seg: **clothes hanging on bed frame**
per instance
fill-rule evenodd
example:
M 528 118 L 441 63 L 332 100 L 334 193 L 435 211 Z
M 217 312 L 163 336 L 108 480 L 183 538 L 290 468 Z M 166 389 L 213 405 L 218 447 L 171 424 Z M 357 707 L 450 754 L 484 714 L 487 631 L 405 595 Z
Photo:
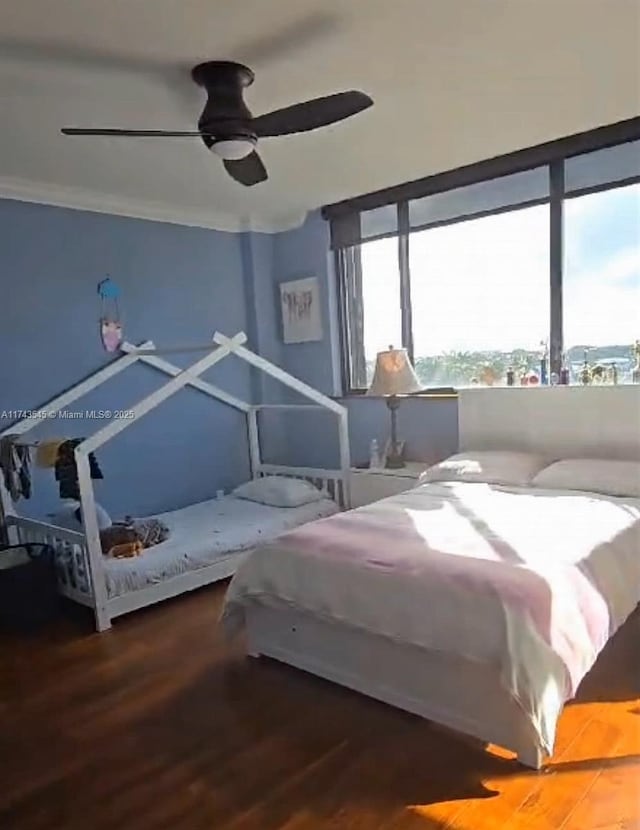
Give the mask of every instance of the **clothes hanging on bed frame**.
M 77 470 L 74 452 L 76 447 L 85 439 L 81 438 L 66 440 L 60 445 L 55 466 L 55 477 L 59 484 L 59 498 L 80 500 Z M 89 457 L 90 473 L 92 479 L 103 479 L 103 475 L 94 454 L 90 452 Z
M 13 501 L 17 501 L 21 498 L 29 499 L 31 495 L 30 450 L 29 446 L 19 443 L 19 435 L 10 434 L 0 439 L 0 466 L 2 470 L 5 486 Z
M 50 468 L 54 468 L 58 457 L 59 447 L 68 439 L 60 438 L 56 438 L 37 442 L 36 447 L 35 462 L 38 467 L 45 469 Z
M 36 464 L 43 467 L 55 467 L 55 479 L 59 482 L 59 498 L 80 500 L 77 471 L 74 450 L 85 438 L 57 439 L 32 443 L 21 442 L 19 434 L 10 434 L 0 438 L 0 470 L 3 476 L 4 484 L 14 503 L 21 498 L 30 499 L 32 491 L 32 486 L 30 465 L 31 461 L 31 448 L 37 448 Z M 94 453 L 88 455 L 91 478 L 95 480 L 104 478 Z M 50 460 L 55 449 L 55 464 Z

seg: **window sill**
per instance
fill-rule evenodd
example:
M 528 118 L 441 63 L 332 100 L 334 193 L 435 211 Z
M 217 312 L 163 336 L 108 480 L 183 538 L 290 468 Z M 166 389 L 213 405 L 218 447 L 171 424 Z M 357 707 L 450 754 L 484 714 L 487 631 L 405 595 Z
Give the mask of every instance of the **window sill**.
M 426 389 L 420 392 L 407 395 L 403 395 L 397 396 L 403 399 L 456 399 L 458 396 L 458 391 L 451 387 L 440 389 Z M 365 397 L 374 400 L 385 400 L 385 396 L 367 395 L 367 389 L 349 389 L 341 398 L 343 399 Z

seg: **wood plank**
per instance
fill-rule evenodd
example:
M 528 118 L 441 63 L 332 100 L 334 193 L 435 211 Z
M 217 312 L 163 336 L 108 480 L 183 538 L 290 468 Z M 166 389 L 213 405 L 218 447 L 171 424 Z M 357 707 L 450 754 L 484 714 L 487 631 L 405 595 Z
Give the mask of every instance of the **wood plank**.
M 631 706 L 620 723 L 622 736 L 611 752 L 602 760 L 599 774 L 588 794 L 576 806 L 561 826 L 561 830 L 604 830 L 607 826 L 614 827 L 618 830 L 637 830 L 640 826 L 640 721 Z M 616 819 L 615 825 L 610 823 L 612 816 Z
M 487 830 L 495 826 L 507 827 L 513 815 L 527 797 L 539 787 L 541 772 L 523 768 L 518 763 L 513 754 L 493 748 L 492 761 L 487 761 L 487 766 L 482 779 L 484 785 L 498 796 L 491 801 L 467 801 L 464 806 L 445 826 L 451 828 Z M 559 725 L 554 756 L 555 760 L 570 757 L 571 746 L 579 737 L 590 721 L 590 716 L 585 717 L 584 713 L 568 708 Z M 434 817 L 440 817 L 440 804 L 429 810 L 428 814 Z
M 638 773 L 640 706 L 636 661 L 640 615 L 636 612 L 609 645 L 573 703 L 567 706 L 559 724 L 557 750 L 545 773 L 537 773 L 422 720 L 275 662 L 245 659 L 241 643 L 228 644 L 217 624 L 225 587 L 219 584 L 121 619 L 107 635 L 93 635 L 90 612 L 77 608 L 43 634 L 25 639 L 0 634 L 0 827 L 4 830 L 248 830 L 493 830 L 497 828 L 546 830 L 639 830 L 635 783 Z
M 620 738 L 620 731 L 618 725 L 595 719 L 590 721 L 572 746 L 569 761 L 550 762 L 539 777 L 539 782 L 519 807 L 509 823 L 509 827 L 515 830 L 529 830 L 534 827 L 538 830 L 558 830 L 573 808 L 589 791 L 600 772 L 602 757 L 614 747 Z
M 400 815 L 400 825 L 403 829 L 409 827 L 408 821 L 414 819 L 422 830 L 428 825 L 423 818 L 406 807 L 417 798 L 428 796 L 439 798 L 464 791 L 470 797 L 480 791 L 471 776 L 463 785 L 459 780 L 454 785 L 447 771 L 456 753 L 458 760 L 466 754 L 466 748 L 439 736 L 430 725 L 411 716 L 401 719 L 389 711 L 389 727 L 395 721 L 393 731 L 388 731 L 384 712 L 387 707 L 375 703 L 380 708 L 381 728 L 374 731 L 369 728 L 363 739 L 350 740 L 341 753 L 319 766 L 302 771 L 295 780 L 284 782 L 254 809 L 236 821 L 224 826 L 224 830 L 273 830 L 292 825 L 310 830 L 318 826 L 334 828 L 365 828 L 382 826 L 391 830 L 395 825 L 395 819 Z M 414 744 L 414 752 L 407 754 L 407 742 Z M 424 740 L 416 742 L 416 733 L 420 733 Z

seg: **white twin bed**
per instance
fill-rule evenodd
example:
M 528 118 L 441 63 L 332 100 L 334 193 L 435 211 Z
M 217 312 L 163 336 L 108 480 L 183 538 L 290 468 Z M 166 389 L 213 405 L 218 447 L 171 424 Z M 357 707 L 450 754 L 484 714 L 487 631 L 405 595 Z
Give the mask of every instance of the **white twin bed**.
M 333 500 L 324 499 L 293 507 L 276 507 L 258 503 L 230 495 L 188 506 L 182 509 L 155 515 L 169 528 L 170 535 L 167 540 L 132 558 L 105 559 L 105 575 L 109 598 L 121 597 L 177 577 L 216 565 L 234 572 L 244 553 L 260 544 L 270 542 L 282 533 L 314 520 L 327 517 L 337 512 L 339 508 Z
M 7 515 L 7 527 L 15 531 L 21 543 L 46 543 L 55 549 L 59 591 L 69 599 L 92 608 L 96 607 L 96 581 L 104 590 L 104 605 L 109 616 L 105 625 L 97 621 L 99 629 L 109 628 L 113 618 L 229 577 L 233 574 L 248 551 L 295 527 L 339 512 L 342 501 L 337 478 L 328 478 L 323 482 L 333 490 L 336 498 L 325 497 L 297 506 L 277 507 L 230 495 L 147 517 L 160 519 L 170 532 L 167 539 L 130 558 L 115 558 L 101 556 L 99 572 L 91 569 L 85 534 L 15 514 Z M 299 475 L 299 468 L 289 468 L 290 476 Z M 315 476 L 312 480 L 322 486 L 322 481 Z M 324 471 L 324 476 L 332 476 L 331 471 Z
M 109 629 L 115 617 L 231 576 L 248 550 L 294 527 L 337 512 L 349 504 L 349 472 L 348 409 L 243 346 L 247 337 L 241 332 L 230 338 L 216 332 L 209 344 L 157 350 L 150 341 L 137 347 L 124 343 L 121 356 L 44 405 L 41 409 L 9 427 L 0 436 L 18 440 L 38 427 L 52 412 L 61 410 L 138 361 L 170 377 L 161 387 L 137 403 L 128 413 L 130 417 L 111 420 L 74 449 L 84 531 L 79 532 L 19 515 L 0 477 L 0 505 L 11 543 L 46 543 L 55 550 L 61 594 L 93 610 L 98 631 Z M 251 484 L 288 481 L 290 494 L 263 502 L 232 496 L 206 501 L 157 516 L 170 530 L 168 539 L 131 558 L 115 559 L 103 554 L 89 463 L 89 455 L 187 385 L 213 400 L 233 408 L 246 417 Z M 337 429 L 339 466 L 335 469 L 306 468 L 265 463 L 262 458 L 258 415 L 263 409 L 295 410 L 301 418 L 311 409 L 324 411 L 331 415 Z M 253 404 L 240 399 L 201 379 L 202 373 L 231 354 L 297 393 L 303 404 Z M 161 354 L 202 351 L 206 355 L 184 370 L 167 361 Z M 298 485 L 297 498 L 291 498 L 294 483 Z
M 249 654 L 276 658 L 473 736 L 515 751 L 522 763 L 536 768 L 552 753 L 558 716 L 606 643 L 640 600 L 640 391 L 639 387 L 470 390 L 459 395 L 460 444 L 467 461 L 461 475 L 435 471 L 429 477 L 454 479 L 426 483 L 409 492 L 302 527 L 258 549 L 243 562 L 230 584 L 222 619 L 231 633 L 246 627 Z M 506 453 L 494 450 L 509 450 L 510 470 L 500 469 Z M 598 457 L 603 462 L 576 461 Z

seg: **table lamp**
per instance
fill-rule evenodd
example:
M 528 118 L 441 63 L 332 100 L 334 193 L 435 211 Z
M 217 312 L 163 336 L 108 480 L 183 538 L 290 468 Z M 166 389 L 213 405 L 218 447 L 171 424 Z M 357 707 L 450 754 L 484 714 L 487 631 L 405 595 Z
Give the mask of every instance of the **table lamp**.
M 415 373 L 405 349 L 395 349 L 390 345 L 388 350 L 377 353 L 374 376 L 366 395 L 384 396 L 390 412 L 391 426 L 391 437 L 389 451 L 387 455 L 386 464 L 388 468 L 397 469 L 405 466 L 400 445 L 397 434 L 397 410 L 402 400 L 397 396 L 421 391 L 423 387 Z

